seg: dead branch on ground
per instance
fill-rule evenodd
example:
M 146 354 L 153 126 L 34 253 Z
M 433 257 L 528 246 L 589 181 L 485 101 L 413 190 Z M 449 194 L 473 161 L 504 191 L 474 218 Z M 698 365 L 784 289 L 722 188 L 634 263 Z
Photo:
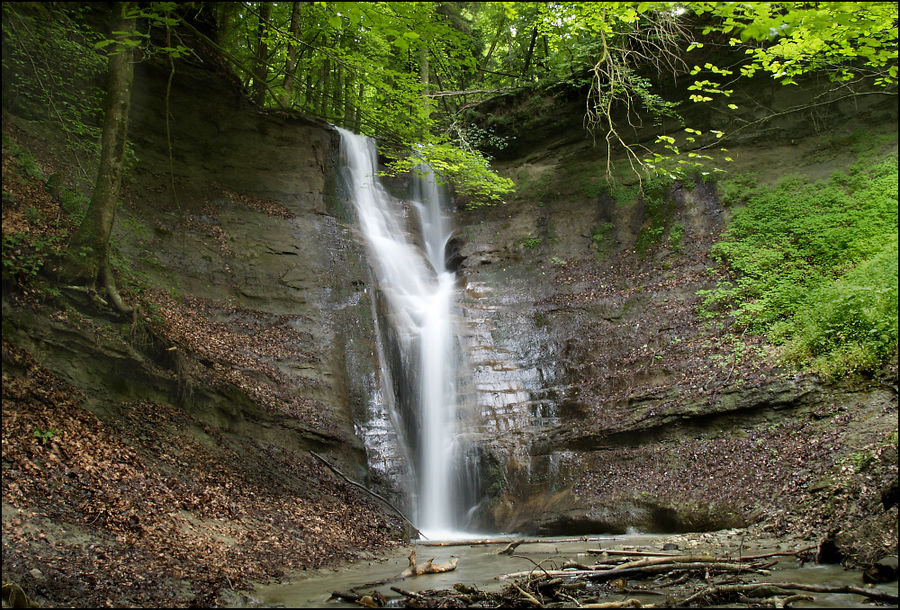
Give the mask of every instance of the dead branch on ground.
M 419 564 L 416 560 L 416 549 L 413 547 L 408 559 L 409 565 L 398 577 L 398 579 L 403 579 L 424 574 L 428 574 L 441 573 L 455 570 L 458 564 L 458 558 L 452 558 L 447 562 L 440 564 L 433 564 L 434 558 L 428 559 L 425 563 Z
M 328 468 L 349 484 L 366 492 L 381 501 L 389 507 L 403 519 L 406 523 L 410 525 L 417 535 L 423 538 L 427 538 L 415 526 L 400 510 L 385 498 L 379 494 L 369 489 L 361 484 L 350 479 L 321 456 L 309 449 L 309 453 L 324 464 Z

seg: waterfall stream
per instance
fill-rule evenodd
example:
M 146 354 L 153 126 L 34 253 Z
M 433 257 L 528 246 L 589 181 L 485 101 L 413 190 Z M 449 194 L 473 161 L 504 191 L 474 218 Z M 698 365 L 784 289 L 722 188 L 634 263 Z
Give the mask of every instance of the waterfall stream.
M 381 387 L 400 441 L 405 445 L 399 453 L 411 460 L 409 486 L 416 525 L 429 538 L 458 538 L 467 526 L 467 515 L 476 501 L 477 491 L 473 452 L 467 445 L 461 423 L 461 349 L 455 273 L 447 268 L 445 250 L 451 235 L 443 210 L 448 198 L 427 166 L 414 176 L 410 204 L 419 224 L 411 228 L 404 203 L 389 194 L 378 179 L 376 149 L 372 140 L 340 128 L 343 178 L 352 199 L 375 281 L 373 298 L 381 373 Z

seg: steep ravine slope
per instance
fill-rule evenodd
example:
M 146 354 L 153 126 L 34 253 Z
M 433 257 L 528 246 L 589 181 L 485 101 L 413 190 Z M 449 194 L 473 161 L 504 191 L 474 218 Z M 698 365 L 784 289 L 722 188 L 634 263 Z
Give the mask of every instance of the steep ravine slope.
M 234 83 L 211 67 L 179 63 L 170 93 L 171 150 L 166 141 L 165 100 L 168 68 L 151 62 L 137 65 L 130 128 L 136 159 L 126 185 L 114 235 L 126 298 L 141 307 L 134 321 L 94 305 L 84 293 L 68 288 L 38 292 L 3 279 L 3 580 L 18 583 L 36 602 L 46 605 L 208 605 L 222 603 L 249 582 L 348 559 L 403 540 L 401 521 L 373 498 L 341 481 L 308 453 L 315 450 L 355 480 L 367 482 L 366 453 L 354 425 L 363 418 L 376 376 L 368 302 L 363 298 L 365 265 L 339 200 L 332 196 L 337 139 L 330 127 L 300 116 L 263 112 L 248 102 Z M 15 145 L 31 151 L 46 176 L 76 172 L 36 123 L 4 112 L 4 230 L 64 214 L 61 201 L 42 181 L 26 177 Z
M 776 367 L 757 336 L 731 331 L 728 318 L 701 318 L 697 290 L 712 288 L 717 272 L 708 251 L 731 217 L 713 182 L 666 183 L 656 203 L 636 196 L 635 179 L 623 173 L 612 190 L 604 180 L 605 159 L 580 126 L 583 101 L 577 98 L 510 98 L 484 111 L 486 123 L 514 140 L 497 165 L 519 185 L 516 198 L 505 206 L 461 213 L 460 236 L 466 292 L 464 306 L 472 337 L 475 401 L 486 421 L 479 433 L 486 457 L 484 518 L 501 529 L 551 533 L 580 533 L 623 530 L 680 531 L 757 524 L 771 532 L 803 534 L 815 539 L 836 530 L 842 549 L 863 564 L 896 551 L 897 412 L 896 359 L 877 376 L 826 384 L 815 377 Z M 853 153 L 881 132 L 895 136 L 881 153 L 896 154 L 896 105 L 890 96 L 875 96 L 806 112 L 782 112 L 813 96 L 811 91 L 767 86 L 736 94 L 735 103 L 756 112 L 730 124 L 716 114 L 689 117 L 690 124 L 727 131 L 771 113 L 777 116 L 727 142 L 735 173 L 754 172 L 768 184 L 793 171 L 818 179 L 857 160 Z M 649 126 L 635 137 L 652 138 Z

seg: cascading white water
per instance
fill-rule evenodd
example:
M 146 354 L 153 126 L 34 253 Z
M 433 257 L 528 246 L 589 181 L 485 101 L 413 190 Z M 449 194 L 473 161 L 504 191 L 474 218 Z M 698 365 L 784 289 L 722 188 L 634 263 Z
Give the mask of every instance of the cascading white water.
M 399 434 L 407 443 L 414 458 L 413 500 L 418 528 L 429 538 L 457 537 L 465 525 L 464 516 L 472 500 L 474 486 L 469 475 L 457 420 L 459 360 L 455 310 L 455 274 L 446 268 L 445 249 L 450 237 L 441 207 L 443 196 L 429 167 L 416 177 L 412 203 L 419 214 L 422 248 L 417 244 L 407 227 L 402 204 L 387 193 L 377 178 L 377 159 L 373 140 L 339 129 L 341 135 L 343 170 L 377 282 L 377 289 L 386 299 L 386 311 L 376 313 L 391 329 L 380 333 L 396 343 L 395 349 L 382 349 L 382 382 L 389 380 L 392 387 L 384 390 L 408 394 L 390 402 L 409 405 L 398 419 L 406 422 Z

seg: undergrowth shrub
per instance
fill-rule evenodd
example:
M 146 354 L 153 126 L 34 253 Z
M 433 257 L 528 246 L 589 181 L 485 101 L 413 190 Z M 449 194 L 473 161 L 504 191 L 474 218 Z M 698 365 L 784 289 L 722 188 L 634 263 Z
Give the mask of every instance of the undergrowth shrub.
M 773 188 L 761 187 L 752 180 L 735 180 L 722 191 L 726 204 L 745 203 L 735 214 L 721 241 L 710 252 L 732 276 L 713 289 L 697 292 L 704 298 L 701 314 L 729 313 L 738 328 L 766 334 L 774 343 L 785 343 L 785 360 L 799 366 L 807 366 L 830 378 L 849 372 L 874 370 L 897 349 L 897 279 L 898 175 L 896 155 L 876 160 L 868 154 L 845 172 L 836 172 L 827 181 L 809 182 L 798 176 L 788 176 Z
M 895 233 L 892 241 L 884 246 L 881 251 L 836 281 L 822 285 L 809 299 L 816 307 L 805 308 L 796 317 L 793 331 L 795 337 L 788 342 L 785 354 L 787 359 L 798 363 L 811 362 L 811 368 L 826 377 L 834 377 L 846 372 L 874 369 L 898 348 L 898 241 Z
M 672 209 L 668 196 L 669 183 L 662 177 L 654 175 L 644 181 L 640 195 L 644 204 L 644 223 L 636 239 L 635 250 L 643 255 L 654 244 L 660 241 L 664 235 L 671 215 Z
M 2 37 L 3 41 L 2 67 L 4 107 L 33 120 L 48 121 L 62 130 L 67 136 L 68 144 L 78 155 L 92 157 L 99 153 L 98 144 L 102 122 L 103 78 L 106 71 L 106 58 L 95 50 L 95 45 L 103 37 L 88 25 L 95 9 L 82 3 L 61 3 L 53 10 L 39 3 L 3 3 Z

